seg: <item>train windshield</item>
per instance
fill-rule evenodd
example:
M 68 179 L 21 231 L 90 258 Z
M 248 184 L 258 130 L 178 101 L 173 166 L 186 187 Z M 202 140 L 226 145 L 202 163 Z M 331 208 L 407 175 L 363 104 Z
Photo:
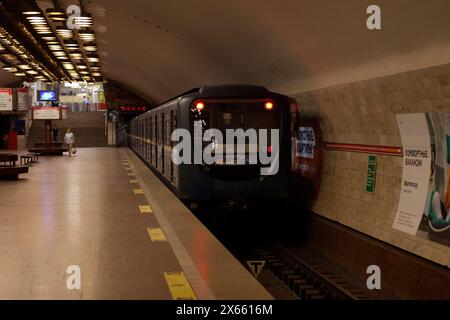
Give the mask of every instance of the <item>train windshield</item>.
M 225 156 L 223 161 L 217 161 L 216 164 L 230 164 L 225 157 L 232 157 L 236 160 L 235 163 L 241 163 L 238 159 L 242 158 L 243 161 L 248 164 L 250 154 L 257 154 L 260 149 L 260 143 L 259 134 L 261 129 L 267 129 L 267 148 L 272 145 L 270 132 L 274 129 L 280 129 L 281 114 L 277 105 L 272 101 L 270 110 L 266 106 L 267 101 L 262 101 L 248 103 L 244 102 L 205 102 L 199 116 L 195 122 L 195 126 L 201 126 L 203 134 L 208 129 L 217 129 L 223 134 L 223 142 L 216 141 L 215 150 Z M 227 140 L 227 132 L 237 132 L 238 129 L 242 129 L 245 133 L 245 141 L 234 139 L 234 141 Z M 250 141 L 251 132 L 256 133 L 257 141 Z M 231 146 L 235 151 L 233 154 L 225 153 Z M 204 144 L 210 143 L 210 139 L 206 138 Z

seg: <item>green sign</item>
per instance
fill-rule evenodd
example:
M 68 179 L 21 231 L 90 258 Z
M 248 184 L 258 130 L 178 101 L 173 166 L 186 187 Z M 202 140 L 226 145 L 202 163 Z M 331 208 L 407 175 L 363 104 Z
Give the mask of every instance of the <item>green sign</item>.
M 375 188 L 376 174 L 377 163 L 377 159 L 375 155 L 370 155 L 368 159 L 368 170 L 366 182 L 366 192 L 371 193 L 373 193 Z

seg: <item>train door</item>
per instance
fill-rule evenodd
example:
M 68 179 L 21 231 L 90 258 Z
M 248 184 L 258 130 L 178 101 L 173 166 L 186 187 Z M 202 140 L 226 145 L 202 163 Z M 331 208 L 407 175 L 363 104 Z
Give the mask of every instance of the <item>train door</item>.
M 161 129 L 162 133 L 161 138 L 161 159 L 162 159 L 161 163 L 162 167 L 162 172 L 164 176 L 165 168 L 165 154 L 164 150 L 165 144 L 165 115 L 166 114 L 162 113 L 161 118 Z
M 150 141 L 150 117 L 147 117 L 147 155 L 148 163 L 150 163 L 150 152 L 151 148 Z
M 142 127 L 141 136 L 141 154 L 142 158 L 145 158 L 145 139 L 144 141 L 145 133 L 145 126 L 144 119 L 142 119 L 141 122 Z
M 175 130 L 175 123 L 174 112 L 175 111 L 171 110 L 170 115 L 170 123 L 168 133 L 168 143 L 170 146 L 171 147 L 170 149 L 171 151 L 173 147 L 173 143 L 170 138 L 171 133 Z M 173 161 L 170 161 L 170 180 L 173 184 L 174 180 L 174 166 Z
M 150 135 L 149 137 L 150 141 L 150 159 L 149 163 L 153 165 L 153 117 L 150 116 L 149 120 L 150 132 L 149 131 Z
M 142 133 L 143 129 L 142 120 L 139 120 L 140 127 L 139 138 L 139 153 L 142 158 L 142 138 L 143 134 Z
M 146 116 L 144 119 L 144 133 L 145 131 L 144 138 L 144 149 L 145 159 L 148 163 L 148 120 Z
M 158 158 L 159 158 L 158 154 L 159 129 L 158 116 L 156 113 L 155 118 L 155 167 L 158 168 Z
M 140 126 L 139 120 L 136 120 L 136 132 L 134 140 L 135 140 L 135 149 L 137 153 L 139 153 L 139 149 L 137 148 L 139 148 L 138 141 Z
M 136 150 L 139 155 L 140 153 L 140 145 L 139 141 L 140 133 L 140 121 L 138 118 L 137 123 L 137 127 L 136 144 Z

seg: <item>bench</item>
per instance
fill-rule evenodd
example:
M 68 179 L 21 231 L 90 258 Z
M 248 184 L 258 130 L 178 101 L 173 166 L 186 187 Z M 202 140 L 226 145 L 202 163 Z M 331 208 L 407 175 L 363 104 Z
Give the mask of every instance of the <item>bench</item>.
M 34 159 L 34 156 L 30 155 L 21 155 L 20 157 L 20 161 L 21 165 L 28 165 L 32 163 Z
M 31 162 L 34 163 L 38 163 L 39 157 L 39 153 L 28 153 L 27 156 L 31 156 L 32 158 Z
M 18 160 L 18 156 L 15 154 L 4 153 L 0 153 L 0 167 L 15 167 Z
M 28 166 L 16 166 L 16 162 L 18 161 L 18 155 L 16 154 L 4 153 L 0 153 L 0 178 L 9 179 L 18 179 L 18 174 L 28 173 L 29 169 Z
M 29 168 L 27 167 L 29 166 L 15 166 L 13 167 L 0 167 L 0 178 L 5 179 L 18 179 L 18 175 L 21 174 L 28 173 Z

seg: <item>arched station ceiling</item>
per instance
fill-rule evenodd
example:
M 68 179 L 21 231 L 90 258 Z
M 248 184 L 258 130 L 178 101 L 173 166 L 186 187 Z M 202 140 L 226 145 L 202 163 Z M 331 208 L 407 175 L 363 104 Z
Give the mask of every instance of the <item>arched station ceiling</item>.
M 82 2 L 88 12 L 92 12 L 104 77 L 118 81 L 156 102 L 160 102 L 191 88 L 205 84 L 230 83 L 245 83 L 260 84 L 287 94 L 291 94 L 306 90 L 375 77 L 450 62 L 450 2 L 446 0 L 433 0 L 425 2 L 420 0 L 381 0 L 376 2 L 382 9 L 382 30 L 370 31 L 366 28 L 366 8 L 374 1 L 358 0 L 235 0 L 163 0 L 91 0 Z M 51 6 L 51 0 L 36 1 L 42 9 Z M 70 0 L 58 1 L 64 7 L 74 3 Z M 7 74 L 0 71 L 0 81 L 5 83 Z

